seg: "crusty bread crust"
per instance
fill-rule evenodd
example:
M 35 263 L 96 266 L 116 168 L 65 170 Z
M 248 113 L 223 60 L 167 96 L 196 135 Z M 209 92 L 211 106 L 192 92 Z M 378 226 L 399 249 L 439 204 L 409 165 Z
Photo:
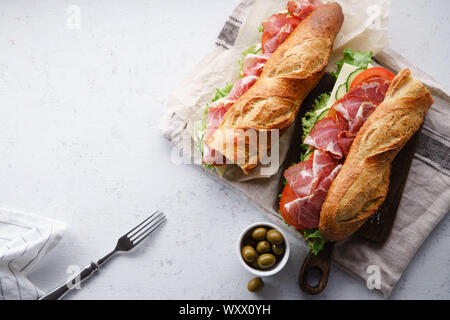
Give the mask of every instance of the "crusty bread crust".
M 332 184 L 322 207 L 319 228 L 321 233 L 327 240 L 334 241 L 343 240 L 359 229 L 384 201 L 388 190 L 391 166 L 392 162 L 398 153 L 420 128 L 427 112 L 434 102 L 429 92 L 420 81 L 414 79 L 409 70 L 405 69 L 401 71 L 391 84 L 384 100 L 367 120 L 358 133 L 353 143 L 348 156 L 340 172 Z
M 250 139 L 246 135 L 247 130 L 252 129 L 256 132 L 277 129 L 282 133 L 293 123 L 302 102 L 323 76 L 331 53 L 335 38 L 342 25 L 344 17 L 340 5 L 336 3 L 329 3 L 315 9 L 294 31 L 289 37 L 275 52 L 268 61 L 259 79 L 228 111 L 225 115 L 218 130 L 208 139 L 207 144 L 212 148 L 219 151 L 234 163 L 238 163 L 246 175 L 257 165 L 270 148 L 270 139 L 265 143 L 258 143 L 258 149 L 250 150 L 249 143 Z

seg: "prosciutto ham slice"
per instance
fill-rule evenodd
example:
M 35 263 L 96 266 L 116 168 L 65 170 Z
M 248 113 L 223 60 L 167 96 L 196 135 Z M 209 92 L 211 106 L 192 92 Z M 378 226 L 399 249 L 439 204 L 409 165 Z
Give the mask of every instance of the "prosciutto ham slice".
M 219 152 L 217 152 L 209 147 L 206 142 L 214 133 L 218 128 L 224 115 L 233 104 L 235 100 L 230 100 L 226 98 L 222 98 L 211 105 L 209 109 L 205 134 L 203 139 L 204 143 L 203 148 L 203 163 L 208 164 L 224 164 L 224 156 Z
M 285 173 L 285 177 L 288 185 L 291 191 L 296 196 L 293 200 L 283 204 L 281 211 L 284 218 L 293 226 L 297 228 L 314 228 L 318 226 L 321 207 L 331 184 L 337 175 L 342 166 L 325 152 L 316 150 L 310 159 L 290 167 Z
M 356 134 L 352 133 L 348 131 L 345 130 L 338 134 L 337 141 L 339 146 L 342 152 L 344 157 L 347 157 L 348 154 L 355 138 L 356 138 Z
M 315 7 L 321 4 L 321 1 L 300 1 L 292 0 L 288 2 L 288 10 L 291 15 L 299 18 L 302 20 L 308 16 L 313 10 Z
M 278 34 L 286 25 L 288 21 L 288 19 L 287 15 L 283 13 L 278 13 L 280 14 L 275 14 L 270 17 L 264 22 L 262 23 L 264 32 L 270 34 L 272 37 Z
M 292 23 L 298 25 L 299 22 L 296 20 L 289 20 L 285 14 L 280 14 L 271 17 L 268 22 L 263 23 L 264 32 L 262 39 L 262 45 L 263 53 L 268 54 L 275 52 L 278 47 L 286 40 L 295 28 Z M 279 28 L 278 28 L 281 23 L 284 24 Z M 267 27 L 269 31 L 265 31 Z M 275 34 L 275 30 L 277 30 Z
M 298 25 L 303 20 L 317 7 L 322 4 L 322 0 L 299 0 L 301 1 L 292 0 L 288 2 L 287 9 L 291 16 L 289 17 L 283 13 L 273 15 L 263 23 L 263 30 L 262 45 L 263 53 L 273 53 L 289 36 Z
M 330 153 L 334 158 L 339 159 L 343 158 L 344 154 L 338 142 L 338 137 L 341 132 L 345 129 L 341 124 L 333 119 L 329 118 L 324 119 L 320 120 L 316 123 L 308 136 L 305 140 L 304 143 L 322 151 Z
M 384 99 L 390 84 L 390 81 L 380 78 L 372 78 L 358 86 L 350 89 L 350 90 L 346 95 L 346 97 L 361 97 L 371 101 L 377 104 L 377 105 L 381 103 Z
M 318 182 L 314 180 L 313 161 L 311 157 L 309 160 L 302 162 L 292 166 L 286 170 L 284 175 L 288 185 L 289 185 L 294 192 L 297 197 L 304 197 L 312 193 L 315 188 L 315 184 Z
M 324 201 L 326 196 L 326 192 L 318 192 L 308 196 L 300 198 L 286 204 L 285 209 L 291 217 L 291 221 L 295 221 L 290 224 L 296 228 L 303 229 L 310 229 L 315 228 L 319 225 L 321 207 Z
M 341 123 L 345 124 L 351 133 L 357 133 L 362 125 L 373 112 L 375 109 L 384 99 L 391 82 L 380 78 L 375 79 L 370 79 L 368 82 L 364 83 L 360 86 L 353 88 L 343 97 L 334 103 L 333 108 L 336 112 Z
M 259 77 L 261 74 L 265 65 L 267 62 L 271 54 L 266 54 L 262 55 L 258 54 L 248 54 L 245 58 L 243 64 L 243 69 L 244 77 L 247 76 L 255 76 Z
M 238 80 L 234 85 L 232 89 L 227 97 L 227 99 L 231 100 L 234 102 L 241 97 L 244 93 L 250 89 L 257 80 L 259 78 L 256 76 L 247 76 Z

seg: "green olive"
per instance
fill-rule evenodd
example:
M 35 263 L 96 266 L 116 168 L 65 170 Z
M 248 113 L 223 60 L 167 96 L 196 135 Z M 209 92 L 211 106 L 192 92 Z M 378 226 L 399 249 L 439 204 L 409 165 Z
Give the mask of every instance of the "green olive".
M 248 283 L 247 287 L 250 292 L 257 292 L 261 290 L 264 286 L 264 282 L 263 281 L 260 277 L 256 277 L 256 278 L 251 279 Z
M 262 227 L 260 227 L 255 229 L 254 229 L 251 236 L 254 240 L 259 241 L 265 240 L 267 231 L 267 229 Z
M 261 269 L 266 269 L 272 267 L 276 262 L 276 257 L 272 254 L 263 254 L 258 257 L 258 264 Z
M 256 250 L 257 252 L 263 254 L 261 253 L 266 253 L 270 251 L 271 250 L 271 246 L 269 242 L 264 240 L 265 241 L 262 241 L 258 242 L 257 247 L 256 245 Z
M 274 229 L 273 229 L 269 231 L 268 231 L 266 236 L 267 240 L 273 244 L 279 245 L 280 244 L 284 242 L 284 239 L 280 232 Z
M 285 250 L 285 245 L 283 244 L 278 245 L 274 244 L 272 244 L 272 252 L 277 255 L 279 256 L 283 254 Z
M 257 254 L 254 248 L 250 246 L 246 246 L 242 248 L 241 253 L 243 258 L 246 262 L 250 263 L 256 260 L 257 256 Z

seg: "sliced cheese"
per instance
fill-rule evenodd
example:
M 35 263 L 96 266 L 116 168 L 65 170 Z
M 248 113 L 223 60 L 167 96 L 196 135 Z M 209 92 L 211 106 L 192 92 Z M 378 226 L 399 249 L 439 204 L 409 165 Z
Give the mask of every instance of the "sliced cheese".
M 331 108 L 331 107 L 334 103 L 336 100 L 336 93 L 340 85 L 341 85 L 347 82 L 347 80 L 351 73 L 360 68 L 346 63 L 344 63 L 342 67 L 341 71 L 335 84 L 332 91 L 331 96 L 328 102 L 327 107 L 327 108 Z M 372 68 L 373 68 L 373 64 L 369 64 L 367 69 Z
M 352 65 L 344 63 L 331 93 L 331 96 L 326 107 L 329 108 L 333 105 L 336 100 L 335 96 L 338 89 L 340 85 L 344 84 L 347 80 L 351 73 L 358 69 L 359 68 Z

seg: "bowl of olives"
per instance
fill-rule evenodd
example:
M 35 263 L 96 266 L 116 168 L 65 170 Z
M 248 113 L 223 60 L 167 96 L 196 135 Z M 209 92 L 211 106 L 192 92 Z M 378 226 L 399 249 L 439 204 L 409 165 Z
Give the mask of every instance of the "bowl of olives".
M 279 272 L 286 264 L 288 260 L 290 251 L 289 244 L 285 235 L 281 230 L 271 223 L 265 222 L 259 222 L 251 225 L 244 230 L 240 235 L 238 241 L 238 257 L 245 269 L 258 276 L 270 276 Z

